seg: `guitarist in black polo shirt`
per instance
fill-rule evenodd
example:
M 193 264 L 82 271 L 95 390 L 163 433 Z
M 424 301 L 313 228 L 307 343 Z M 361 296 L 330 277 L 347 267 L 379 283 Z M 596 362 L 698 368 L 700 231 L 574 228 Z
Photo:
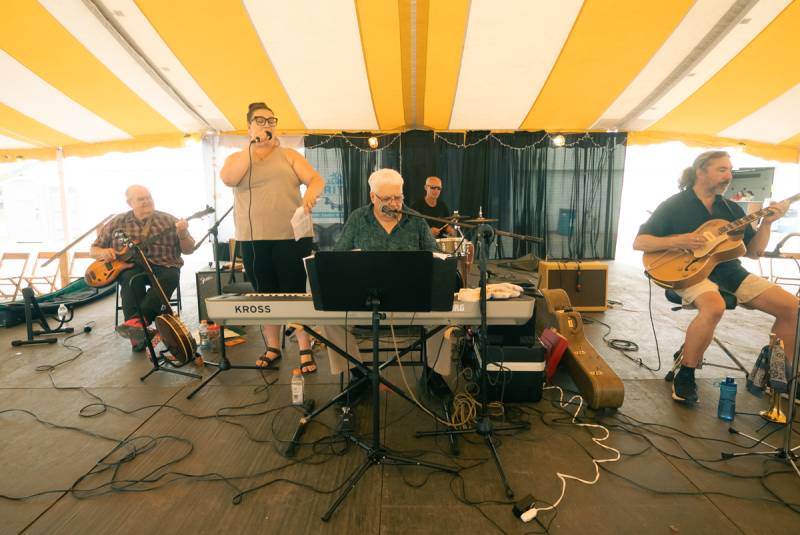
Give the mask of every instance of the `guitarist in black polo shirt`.
M 673 381 L 672 398 L 678 402 L 693 404 L 698 401 L 694 372 L 704 352 L 713 339 L 715 329 L 725 310 L 725 301 L 718 291 L 720 287 L 736 295 L 739 304 L 771 314 L 776 318 L 772 330 L 783 342 L 789 359 L 794 351 L 798 298 L 765 279 L 748 273 L 737 258 L 719 264 L 705 280 L 688 287 L 674 290 L 682 297 L 684 305 L 693 305 L 699 311 L 686 330 L 682 364 Z M 705 222 L 714 219 L 732 221 L 746 216 L 740 206 L 722 197 L 732 179 L 732 166 L 729 154 L 723 151 L 707 151 L 697 157 L 692 166 L 685 169 L 679 181 L 680 192 L 661 203 L 641 228 L 633 244 L 634 249 L 648 253 L 673 249 L 695 250 L 702 249 L 708 238 L 695 230 Z M 770 214 L 762 218 L 756 230 L 750 225 L 745 226 L 743 239 L 748 257 L 758 258 L 768 244 L 772 223 L 784 215 L 788 207 L 787 201 L 770 205 Z
M 413 203 L 410 208 L 424 215 L 439 218 L 448 218 L 451 214 L 449 209 L 445 202 L 439 199 L 442 191 L 442 182 L 440 178 L 433 176 L 426 178 L 425 187 L 426 195 Z M 428 224 L 431 228 L 434 238 L 444 237 L 455 234 L 455 230 L 449 225 L 430 220 L 426 220 Z

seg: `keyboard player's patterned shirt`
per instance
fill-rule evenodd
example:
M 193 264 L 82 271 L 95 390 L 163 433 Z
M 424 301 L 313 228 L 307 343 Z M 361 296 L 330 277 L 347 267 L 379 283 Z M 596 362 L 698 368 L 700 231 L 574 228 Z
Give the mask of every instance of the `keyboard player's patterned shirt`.
M 371 251 L 388 251 L 411 250 L 439 251 L 438 245 L 434 239 L 427 223 L 421 218 L 410 218 L 404 215 L 388 235 L 373 214 L 373 204 L 353 210 L 347 221 L 338 240 L 334 246 L 334 250 L 343 251 L 355 249 Z

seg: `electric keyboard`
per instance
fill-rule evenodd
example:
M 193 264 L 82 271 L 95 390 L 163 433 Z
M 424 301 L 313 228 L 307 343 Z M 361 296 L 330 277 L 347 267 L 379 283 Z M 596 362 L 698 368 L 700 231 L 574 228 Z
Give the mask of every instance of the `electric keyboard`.
M 319 325 L 369 324 L 371 320 L 371 311 L 360 311 L 344 312 L 315 310 L 310 294 L 228 294 L 205 299 L 208 318 L 223 325 L 270 324 L 284 324 L 288 322 L 298 322 Z M 421 312 L 386 312 L 386 321 L 390 321 L 397 325 L 475 325 L 480 323 L 479 302 L 464 302 L 455 300 L 451 311 Z M 491 325 L 522 325 L 532 318 L 535 300 L 529 296 L 523 295 L 514 299 L 487 301 L 487 323 Z

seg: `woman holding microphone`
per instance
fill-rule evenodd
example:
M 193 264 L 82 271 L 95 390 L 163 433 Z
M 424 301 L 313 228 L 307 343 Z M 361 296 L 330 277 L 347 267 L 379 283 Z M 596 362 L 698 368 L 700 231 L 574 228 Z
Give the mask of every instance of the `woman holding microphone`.
M 240 243 L 245 272 L 258 293 L 304 293 L 306 289 L 306 276 L 302 259 L 312 251 L 313 230 L 296 241 L 291 220 L 298 207 L 302 207 L 306 214 L 310 213 L 324 187 L 324 178 L 295 150 L 281 147 L 273 132 L 279 120 L 264 102 L 249 104 L 247 115 L 250 143 L 248 147 L 227 157 L 219 176 L 225 185 L 233 187 L 235 238 Z M 256 365 L 267 368 L 280 358 L 280 325 L 264 325 L 262 329 L 267 345 L 265 353 L 258 358 Z M 313 356 L 309 334 L 297 331 L 300 359 L 300 368 L 303 374 L 315 373 L 317 369 Z M 300 185 L 307 186 L 301 198 Z

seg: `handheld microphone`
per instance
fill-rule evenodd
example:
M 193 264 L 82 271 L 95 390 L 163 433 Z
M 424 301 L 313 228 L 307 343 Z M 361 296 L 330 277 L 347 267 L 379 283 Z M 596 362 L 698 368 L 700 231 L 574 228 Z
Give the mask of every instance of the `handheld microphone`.
M 261 137 L 260 136 L 256 136 L 252 139 L 250 143 L 258 143 L 262 141 Z M 270 131 L 266 131 L 265 133 L 266 137 L 267 140 L 271 140 L 273 136 L 271 132 Z

